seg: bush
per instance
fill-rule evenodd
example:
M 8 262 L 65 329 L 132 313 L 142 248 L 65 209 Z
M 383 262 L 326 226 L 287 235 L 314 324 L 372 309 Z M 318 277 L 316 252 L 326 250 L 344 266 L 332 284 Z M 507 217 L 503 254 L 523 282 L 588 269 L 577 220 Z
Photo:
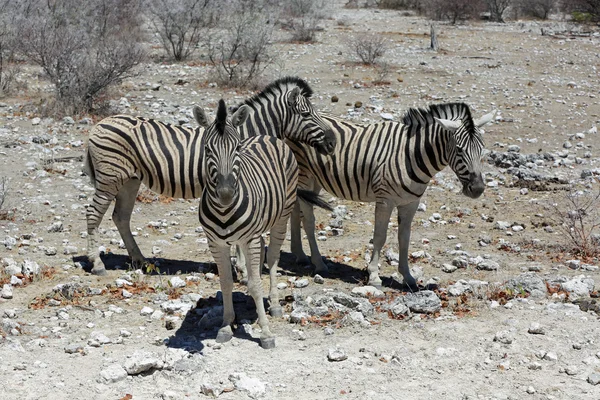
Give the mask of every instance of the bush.
M 207 29 L 215 25 L 219 15 L 216 4 L 218 0 L 147 0 L 147 13 L 157 35 L 168 56 L 177 61 L 185 60 L 195 51 Z
M 484 0 L 487 6 L 490 13 L 490 20 L 497 22 L 504 22 L 504 15 L 507 10 L 512 6 L 513 0 Z
M 408 10 L 414 10 L 421 11 L 422 7 L 423 0 L 380 0 L 378 3 L 378 8 L 385 9 Z
M 16 27 L 12 20 L 15 14 L 12 0 L 4 0 L 0 2 L 0 96 L 10 93 L 19 69 L 18 65 L 14 62 L 16 45 Z
M 562 1 L 563 11 L 571 14 L 575 22 L 579 22 L 583 23 L 594 22 L 600 21 L 600 0 L 571 0 L 567 1 Z
M 549 17 L 550 13 L 556 10 L 558 0 L 520 0 L 519 9 L 524 15 L 540 19 L 545 20 Z
M 355 55 L 364 63 L 370 65 L 375 64 L 377 60 L 384 55 L 388 47 L 388 42 L 385 37 L 379 34 L 365 34 L 367 33 L 357 35 L 347 41 L 346 45 L 351 53 Z
M 566 239 L 566 245 L 579 255 L 585 257 L 592 257 L 600 254 L 600 189 L 596 194 L 588 192 L 578 191 L 571 187 L 566 193 L 566 195 L 550 206 L 551 213 L 550 217 L 554 223 L 564 234 L 563 238 Z
M 470 19 L 479 14 L 481 10 L 481 0 L 424 0 L 424 9 L 427 16 L 432 19 L 439 20 L 449 20 L 452 24 L 456 24 L 459 21 L 464 21 Z
M 131 75 L 132 68 L 143 60 L 143 52 L 137 44 L 141 37 L 139 15 L 139 4 L 134 0 L 90 0 L 83 2 L 76 0 L 65 0 L 53 2 L 42 0 L 26 0 L 18 3 L 17 12 L 13 17 L 18 27 L 18 49 L 32 62 L 40 66 L 55 88 L 55 94 L 59 113 L 72 113 L 89 112 L 93 110 L 94 102 L 110 86 Z
M 253 85 L 266 68 L 274 63 L 275 58 L 270 47 L 270 43 L 273 33 L 273 22 L 275 18 L 275 10 L 267 3 L 241 1 L 233 2 L 228 10 L 224 13 L 219 25 L 219 29 L 215 29 L 205 36 L 204 44 L 216 79 L 219 84 L 228 87 L 247 87 Z
M 315 34 L 318 29 L 318 22 L 325 17 L 324 12 L 326 4 L 325 0 L 288 0 L 284 9 L 284 14 L 288 19 L 286 25 L 292 32 L 292 40 L 302 42 L 312 42 L 315 38 Z

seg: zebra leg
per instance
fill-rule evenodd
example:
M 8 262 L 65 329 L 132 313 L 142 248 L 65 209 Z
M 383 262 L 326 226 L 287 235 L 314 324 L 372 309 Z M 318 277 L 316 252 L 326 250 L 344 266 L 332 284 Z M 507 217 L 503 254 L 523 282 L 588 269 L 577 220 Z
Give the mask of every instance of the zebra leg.
M 386 241 L 389 222 L 393 208 L 389 204 L 384 201 L 377 201 L 375 211 L 375 220 L 372 258 L 368 266 L 369 278 L 369 285 L 377 287 L 381 287 L 382 281 L 379 275 L 379 259 L 381 250 Z
M 281 223 L 278 223 L 271 228 L 269 245 L 267 253 L 267 265 L 269 269 L 270 280 L 269 303 L 270 303 L 269 312 L 272 317 L 282 317 L 283 313 L 283 310 L 279 302 L 277 283 L 277 271 L 280 254 L 280 250 L 286 234 L 287 222 L 285 218 Z
M 315 236 L 315 219 L 313 206 L 303 201 L 299 201 L 300 206 L 302 213 L 302 220 L 309 244 L 311 253 L 311 261 L 314 266 L 315 264 L 315 273 L 324 275 L 328 273 L 328 266 L 324 263 L 320 253 Z
M 145 259 L 132 235 L 130 224 L 131 216 L 135 203 L 136 198 L 141 182 L 137 179 L 130 179 L 121 187 L 116 197 L 116 201 L 113 213 L 112 218 L 123 240 L 128 253 L 132 260 L 132 265 L 136 268 L 142 267 L 145 263 Z
M 264 306 L 263 299 L 263 290 L 260 272 L 262 268 L 264 241 L 260 236 L 251 240 L 246 247 L 246 258 L 248 262 L 248 291 L 254 300 L 258 317 L 258 323 L 262 331 L 260 339 L 262 348 L 269 349 L 275 347 L 275 336 L 270 332 L 269 325 Z
M 239 280 L 241 284 L 247 284 L 248 280 L 247 263 L 245 255 L 240 246 L 236 244 L 235 248 L 236 254 L 236 265 L 235 263 L 236 270 L 239 275 Z
M 97 248 L 96 239 L 97 229 L 101 222 L 114 196 L 108 193 L 102 193 L 96 190 L 93 197 L 92 202 L 86 211 L 87 235 L 87 253 L 89 262 L 93 265 L 91 273 L 95 275 L 104 275 L 107 273 L 105 267 L 100 258 Z
M 305 265 L 309 263 L 309 259 L 304 252 L 302 247 L 301 228 L 301 223 L 300 200 L 296 200 L 291 216 L 290 220 L 291 240 L 291 252 L 295 255 L 297 264 L 301 265 Z
M 221 327 L 218 332 L 216 339 L 217 343 L 223 343 L 228 341 L 233 337 L 232 325 L 234 322 L 235 316 L 232 297 L 233 279 L 230 252 L 230 246 L 219 246 L 211 244 L 210 249 L 217 266 L 222 294 L 224 311 L 223 312 L 223 322 Z
M 412 288 L 416 286 L 416 280 L 411 274 L 408 263 L 408 250 L 410 242 L 411 230 L 411 224 L 419 204 L 419 200 L 406 205 L 397 207 L 398 213 L 398 230 L 399 252 L 399 262 L 398 271 L 403 277 L 405 284 Z

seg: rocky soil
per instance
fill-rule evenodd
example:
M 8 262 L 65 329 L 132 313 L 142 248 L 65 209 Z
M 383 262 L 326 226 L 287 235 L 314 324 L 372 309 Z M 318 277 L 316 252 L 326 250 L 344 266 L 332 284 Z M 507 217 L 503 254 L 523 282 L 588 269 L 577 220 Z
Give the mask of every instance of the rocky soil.
M 290 253 L 283 253 L 278 288 L 286 303 L 284 319 L 270 319 L 278 344 L 274 350 L 261 350 L 252 301 L 243 285 L 234 286 L 238 327 L 233 341 L 221 345 L 214 341 L 221 313 L 218 277 L 197 218 L 197 202 L 160 198 L 147 191 L 141 192 L 131 222 L 141 248 L 158 268 L 151 274 L 131 270 L 119 234 L 109 217 L 103 222 L 99 239 L 110 274 L 99 278 L 86 272 L 85 208 L 93 191 L 81 170 L 81 160 L 92 118 L 43 119 L 29 111 L 29 102 L 50 90 L 33 67 L 25 67 L 21 77 L 29 89 L 0 103 L 0 177 L 7 177 L 8 190 L 0 224 L 0 399 L 173 399 L 218 397 L 224 399 L 354 398 L 359 399 L 600 399 L 600 315 L 598 258 L 578 258 L 568 246 L 552 205 L 564 209 L 571 184 L 583 194 L 597 194 L 600 157 L 598 129 L 600 122 L 600 35 L 565 35 L 566 22 L 471 23 L 459 26 L 438 25 L 439 52 L 429 51 L 429 21 L 399 12 L 346 9 L 336 2 L 315 44 L 290 43 L 282 30 L 275 45 L 284 60 L 283 73 L 307 78 L 315 92 L 314 102 L 317 109 L 363 123 L 400 118 L 408 107 L 462 100 L 471 106 L 476 117 L 497 109 L 496 121 L 486 128 L 486 193 L 477 201 L 461 197 L 459 183 L 450 169 L 439 174 L 428 188 L 413 224 L 411 265 L 424 290 L 409 294 L 397 274 L 397 223 L 391 220 L 382 268 L 383 290 L 365 286 L 374 206 L 334 199 L 334 215 L 317 210 L 321 247 L 333 272 L 327 277 L 312 276 L 311 269 L 296 265 Z M 221 96 L 230 104 L 239 103 L 252 92 L 224 90 L 211 83 L 206 65 L 144 64 L 138 77 L 122 83 L 114 105 L 121 111 L 178 123 L 192 122 L 191 107 L 196 104 L 212 110 Z M 380 75 L 375 68 L 355 63 L 344 44 L 347 37 L 363 31 L 382 32 L 391 42 L 384 58 L 390 67 L 383 83 L 374 84 Z

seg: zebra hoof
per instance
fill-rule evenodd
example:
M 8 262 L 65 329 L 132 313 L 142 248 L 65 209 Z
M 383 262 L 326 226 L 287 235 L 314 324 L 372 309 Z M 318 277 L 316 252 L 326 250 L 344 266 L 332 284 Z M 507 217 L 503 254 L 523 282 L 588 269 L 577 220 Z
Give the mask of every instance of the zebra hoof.
M 283 315 L 283 308 L 280 306 L 273 306 L 269 308 L 269 311 L 270 315 L 274 318 L 281 318 Z
M 383 286 L 382 281 L 379 277 L 375 278 L 370 278 L 368 284 L 370 286 L 372 286 L 380 290 L 381 290 Z
M 231 340 L 233 336 L 233 334 L 230 327 L 224 327 L 226 328 L 221 328 L 218 332 L 216 339 L 217 344 L 218 343 L 223 343 L 227 342 Z
M 275 338 L 276 337 L 270 337 L 266 338 L 261 338 L 261 347 L 264 349 L 272 349 L 276 347 Z

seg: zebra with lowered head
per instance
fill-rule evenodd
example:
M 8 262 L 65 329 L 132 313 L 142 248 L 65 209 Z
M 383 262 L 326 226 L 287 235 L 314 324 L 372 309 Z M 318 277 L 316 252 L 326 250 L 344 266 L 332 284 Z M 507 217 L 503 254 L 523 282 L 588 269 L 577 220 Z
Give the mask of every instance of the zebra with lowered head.
M 90 132 L 84 163 L 84 171 L 90 178 L 96 191 L 87 210 L 88 258 L 93 265 L 92 272 L 96 274 L 106 274 L 105 267 L 97 253 L 96 244 L 96 231 L 112 200 L 116 199 L 114 211 L 112 216 L 134 266 L 144 265 L 145 259 L 131 232 L 130 221 L 139 187 L 142 182 L 156 193 L 171 197 L 188 199 L 200 197 L 202 190 L 201 184 L 203 152 L 202 145 L 203 127 L 191 128 L 167 124 L 152 119 L 122 115 L 102 119 Z M 287 76 L 272 83 L 259 93 L 244 102 L 249 109 L 249 116 L 238 128 L 242 137 L 258 135 L 269 135 L 307 144 L 323 155 L 330 153 L 335 146 L 335 139 L 330 127 L 314 109 L 310 101 L 312 90 L 303 79 Z
M 331 116 L 323 117 L 332 126 L 337 143 L 334 153 L 324 157 L 306 146 L 290 143 L 298 161 L 300 170 L 299 186 L 317 192 L 322 188 L 341 199 L 376 203 L 372 259 L 368 265 L 369 285 L 381 286 L 378 264 L 381 250 L 386 241 L 388 225 L 393 208 L 398 209 L 399 270 L 406 284 L 412 287 L 417 284 L 409 269 L 408 256 L 412 221 L 420 201 L 432 177 L 449 165 L 463 185 L 462 193 L 471 198 L 478 198 L 485 191 L 481 162 L 484 152 L 481 127 L 493 119 L 494 113 L 488 114 L 479 119 L 473 119 L 469 108 L 465 103 L 434 104 L 425 109 L 409 109 L 401 122 L 385 122 L 362 125 Z M 326 273 L 328 269 L 319 252 L 314 233 L 314 214 L 311 206 L 300 203 L 303 222 L 310 246 L 311 258 L 317 273 Z M 291 250 L 301 260 L 307 261 L 300 239 L 300 214 L 295 210 L 292 216 L 291 231 Z
M 275 340 L 269 329 L 263 302 L 261 276 L 264 243 L 261 235 L 270 230 L 270 241 L 267 254 L 267 262 L 270 272 L 270 313 L 275 316 L 282 316 L 282 309 L 279 303 L 276 285 L 276 271 L 280 249 L 286 233 L 287 221 L 295 205 L 297 196 L 306 201 L 331 209 L 312 192 L 301 191 L 297 193 L 298 165 L 292 152 L 284 142 L 271 136 L 261 135 L 242 140 L 236 128 L 241 126 L 249 114 L 249 107 L 243 104 L 228 120 L 225 102 L 220 100 L 215 121 L 210 124 L 202 108 L 194 107 L 194 115 L 199 124 L 206 129 L 203 140 L 205 172 L 199 210 L 199 219 L 206 232 L 210 249 L 218 268 L 224 307 L 223 324 L 217 335 L 217 342 L 227 342 L 233 335 L 231 327 L 235 318 L 232 299 L 233 280 L 230 253 L 232 245 L 239 245 L 247 260 L 248 290 L 256 305 L 258 321 L 262 331 L 260 344 L 264 348 L 275 347 Z

